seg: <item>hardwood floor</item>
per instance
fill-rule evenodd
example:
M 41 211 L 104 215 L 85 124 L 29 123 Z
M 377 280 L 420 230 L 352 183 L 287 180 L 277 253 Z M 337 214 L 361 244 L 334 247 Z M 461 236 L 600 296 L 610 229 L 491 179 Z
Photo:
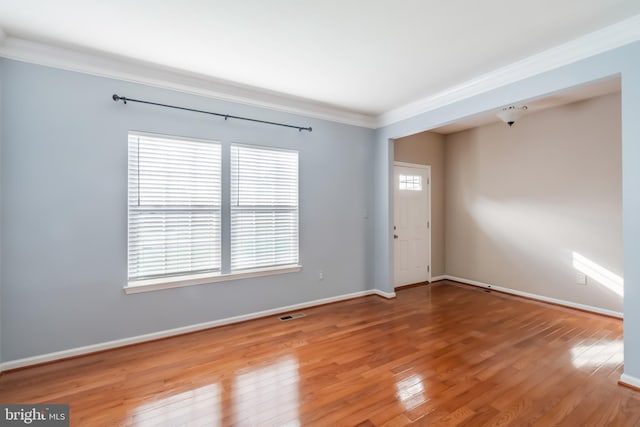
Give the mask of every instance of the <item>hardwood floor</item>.
M 271 317 L 6 373 L 0 379 L 0 403 L 70 403 L 72 426 L 205 426 L 228 425 L 267 426 L 403 426 L 409 424 L 435 426 L 640 426 L 640 393 L 616 385 L 622 370 L 622 321 L 446 282 L 400 290 L 395 301 L 372 296 L 304 310 L 306 317 L 286 322 Z

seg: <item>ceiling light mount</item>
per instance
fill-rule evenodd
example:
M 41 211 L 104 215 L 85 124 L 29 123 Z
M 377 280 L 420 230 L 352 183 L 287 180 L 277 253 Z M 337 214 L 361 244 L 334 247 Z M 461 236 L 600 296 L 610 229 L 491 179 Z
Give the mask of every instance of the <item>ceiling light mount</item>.
M 502 110 L 497 113 L 497 117 L 501 120 L 506 123 L 511 127 L 515 122 L 517 120 L 527 111 L 528 107 L 526 106 L 520 106 L 512 105 L 502 109 Z

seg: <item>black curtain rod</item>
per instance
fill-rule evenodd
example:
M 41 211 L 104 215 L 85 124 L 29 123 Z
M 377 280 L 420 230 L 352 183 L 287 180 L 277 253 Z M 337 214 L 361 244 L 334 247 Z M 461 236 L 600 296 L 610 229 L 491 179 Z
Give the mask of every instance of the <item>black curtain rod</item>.
M 206 114 L 222 117 L 226 120 L 230 118 L 234 119 L 254 122 L 297 129 L 299 131 L 312 131 L 312 127 L 303 127 L 281 123 L 261 120 L 244 117 L 218 113 L 195 109 L 188 108 L 153 102 L 124 97 L 113 93 L 112 99 L 116 102 L 121 101 L 125 104 L 128 102 L 134 102 L 158 106 L 169 108 L 182 110 Z

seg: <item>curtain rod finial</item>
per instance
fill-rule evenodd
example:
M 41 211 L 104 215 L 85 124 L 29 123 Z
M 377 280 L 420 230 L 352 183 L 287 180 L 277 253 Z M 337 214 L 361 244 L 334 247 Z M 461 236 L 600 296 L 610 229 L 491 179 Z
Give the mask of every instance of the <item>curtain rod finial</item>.
M 127 102 L 127 98 L 125 97 L 121 97 L 118 95 L 113 93 L 112 98 L 115 102 L 122 100 L 125 105 Z

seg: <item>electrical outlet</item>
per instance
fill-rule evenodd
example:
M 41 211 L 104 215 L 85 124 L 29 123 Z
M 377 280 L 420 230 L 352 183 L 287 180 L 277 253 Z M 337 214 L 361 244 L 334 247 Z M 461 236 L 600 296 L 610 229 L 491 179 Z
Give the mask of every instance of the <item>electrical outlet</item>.
M 583 273 L 577 270 L 575 280 L 576 280 L 576 284 L 582 285 L 586 285 L 587 283 L 587 279 L 586 274 Z
M 318 272 L 318 278 L 320 281 L 324 280 L 324 273 L 322 270 Z

